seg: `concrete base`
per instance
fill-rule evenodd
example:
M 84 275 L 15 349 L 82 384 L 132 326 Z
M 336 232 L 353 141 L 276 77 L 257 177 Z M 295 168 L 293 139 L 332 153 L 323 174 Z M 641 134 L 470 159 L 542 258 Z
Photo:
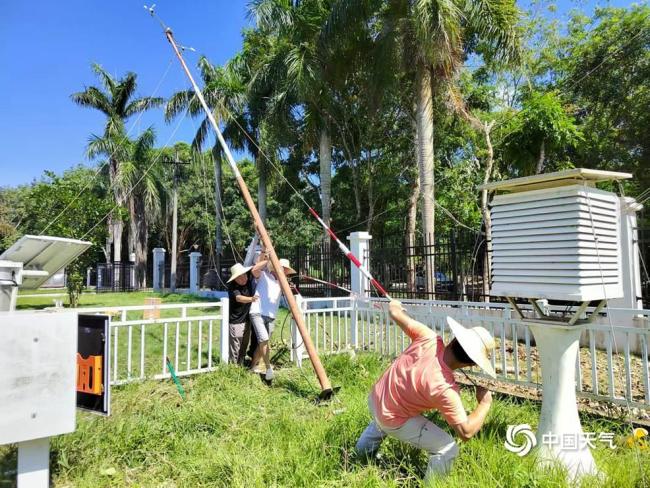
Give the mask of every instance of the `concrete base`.
M 575 371 L 579 340 L 582 330 L 582 326 L 567 326 L 543 324 L 530 324 L 538 349 L 541 365 L 543 393 L 542 407 L 537 435 L 537 451 L 538 461 L 542 466 L 559 463 L 567 469 L 569 478 L 575 481 L 584 475 L 595 475 L 599 473 L 592 456 L 591 451 L 585 440 L 578 413 L 575 385 Z

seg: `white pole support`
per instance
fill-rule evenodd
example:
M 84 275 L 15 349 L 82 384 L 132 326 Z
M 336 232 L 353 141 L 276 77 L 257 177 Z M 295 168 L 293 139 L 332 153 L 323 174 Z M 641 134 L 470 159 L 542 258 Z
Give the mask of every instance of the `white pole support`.
M 598 471 L 582 429 L 577 407 L 575 381 L 576 362 L 580 336 L 584 327 L 544 324 L 530 324 L 538 349 L 541 364 L 543 395 L 542 405 L 537 434 L 538 463 L 543 466 L 551 466 L 558 462 L 566 468 L 570 479 L 575 480 L 584 475 L 597 475 Z
M 351 284 L 352 298 L 353 308 L 351 316 L 351 345 L 355 350 L 358 346 L 358 322 L 357 305 L 360 299 L 362 301 L 368 299 L 371 284 L 369 280 L 354 263 L 350 262 Z M 353 232 L 347 238 L 350 243 L 350 249 L 353 255 L 357 257 L 362 264 L 364 268 L 369 269 L 369 263 L 370 241 L 373 237 L 367 232 Z
M 49 485 L 49 437 L 32 440 L 18 443 L 17 488 L 47 488 Z
M 92 268 L 90 267 L 88 267 L 86 271 L 86 287 L 89 288 L 90 288 L 91 284 L 91 278 Z
M 163 248 L 153 248 L 153 290 L 156 292 L 160 292 L 164 290 L 164 276 L 165 256 L 166 250 Z
M 199 279 L 200 271 L 200 264 L 201 252 L 194 252 L 190 253 L 190 293 L 198 293 L 200 289 Z
M 621 308 L 642 309 L 641 292 L 641 269 L 639 255 L 637 223 L 637 212 L 642 209 L 642 205 L 638 204 L 633 198 L 621 197 L 620 202 L 621 211 L 619 220 L 620 230 L 620 239 L 619 248 L 621 281 L 623 288 L 623 297 L 608 300 L 609 306 L 613 308 Z M 613 319 L 617 320 L 614 312 Z
M 0 311 L 10 311 L 15 309 L 17 298 L 18 285 L 20 285 L 22 281 L 22 276 L 23 264 L 19 262 L 1 260 L 0 263 Z
M 291 359 L 298 367 L 302 367 L 302 362 L 305 351 L 304 342 L 294 320 L 291 320 L 291 354 L 290 352 Z M 303 319 L 304 317 L 305 303 L 303 297 L 297 294 L 296 299 L 299 308 L 303 314 Z
M 220 352 L 221 362 L 225 364 L 229 363 L 229 341 L 230 337 L 229 324 L 229 298 L 225 297 L 220 299 L 221 305 L 221 316 L 220 341 Z

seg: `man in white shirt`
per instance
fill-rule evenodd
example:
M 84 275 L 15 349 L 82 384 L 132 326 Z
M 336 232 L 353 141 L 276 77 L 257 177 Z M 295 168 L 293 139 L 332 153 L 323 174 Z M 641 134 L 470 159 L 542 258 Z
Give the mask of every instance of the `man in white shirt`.
M 257 264 L 251 271 L 257 282 L 255 295 L 259 298 L 251 304 L 250 312 L 250 320 L 256 336 L 258 344 L 253 355 L 251 367 L 254 372 L 265 373 L 265 379 L 269 381 L 273 379 L 273 370 L 270 363 L 270 350 L 269 343 L 279 305 L 282 292 L 276 273 L 268 258 L 268 252 L 263 252 Z M 288 259 L 280 259 L 280 264 L 286 277 L 296 273 L 291 267 Z M 259 370 L 257 366 L 261 358 L 265 365 L 265 371 Z

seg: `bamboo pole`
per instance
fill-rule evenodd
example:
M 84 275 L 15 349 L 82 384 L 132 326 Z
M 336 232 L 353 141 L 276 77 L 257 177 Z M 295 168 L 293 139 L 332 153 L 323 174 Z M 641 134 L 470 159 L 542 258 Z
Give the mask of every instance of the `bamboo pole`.
M 248 188 L 241 175 L 216 121 L 201 92 L 190 72 L 182 56 L 174 39 L 171 29 L 165 28 L 165 34 L 191 83 L 194 90 L 215 132 L 229 163 L 243 197 L 253 218 L 256 229 L 266 249 L 269 253 L 270 260 L 275 270 L 282 269 L 271 240 L 253 201 Z M 288 303 L 290 311 L 303 339 L 304 344 L 321 386 L 321 396 L 326 397 L 332 394 L 332 387 L 307 330 L 300 310 L 294 297 L 287 279 L 284 273 L 276 272 L 282 291 Z

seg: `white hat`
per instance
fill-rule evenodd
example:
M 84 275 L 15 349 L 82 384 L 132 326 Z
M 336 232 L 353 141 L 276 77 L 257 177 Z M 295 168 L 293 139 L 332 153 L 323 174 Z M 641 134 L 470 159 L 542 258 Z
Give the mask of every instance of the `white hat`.
M 447 322 L 456 339 L 467 354 L 480 368 L 493 378 L 497 378 L 489 357 L 489 352 L 495 350 L 495 341 L 491 334 L 483 327 L 479 326 L 468 328 L 465 327 L 452 318 L 447 315 Z
M 238 277 L 246 273 L 251 269 L 252 269 L 252 266 L 245 267 L 241 263 L 237 263 L 230 267 L 230 270 L 231 276 L 227 281 L 228 283 L 232 281 Z
M 279 261 L 280 265 L 288 271 L 288 274 L 296 274 L 296 272 L 290 265 L 290 263 L 288 259 L 287 259 L 281 258 L 283 259 L 279 259 Z M 269 260 L 268 266 L 268 270 L 273 271 L 274 269 L 272 264 Z

